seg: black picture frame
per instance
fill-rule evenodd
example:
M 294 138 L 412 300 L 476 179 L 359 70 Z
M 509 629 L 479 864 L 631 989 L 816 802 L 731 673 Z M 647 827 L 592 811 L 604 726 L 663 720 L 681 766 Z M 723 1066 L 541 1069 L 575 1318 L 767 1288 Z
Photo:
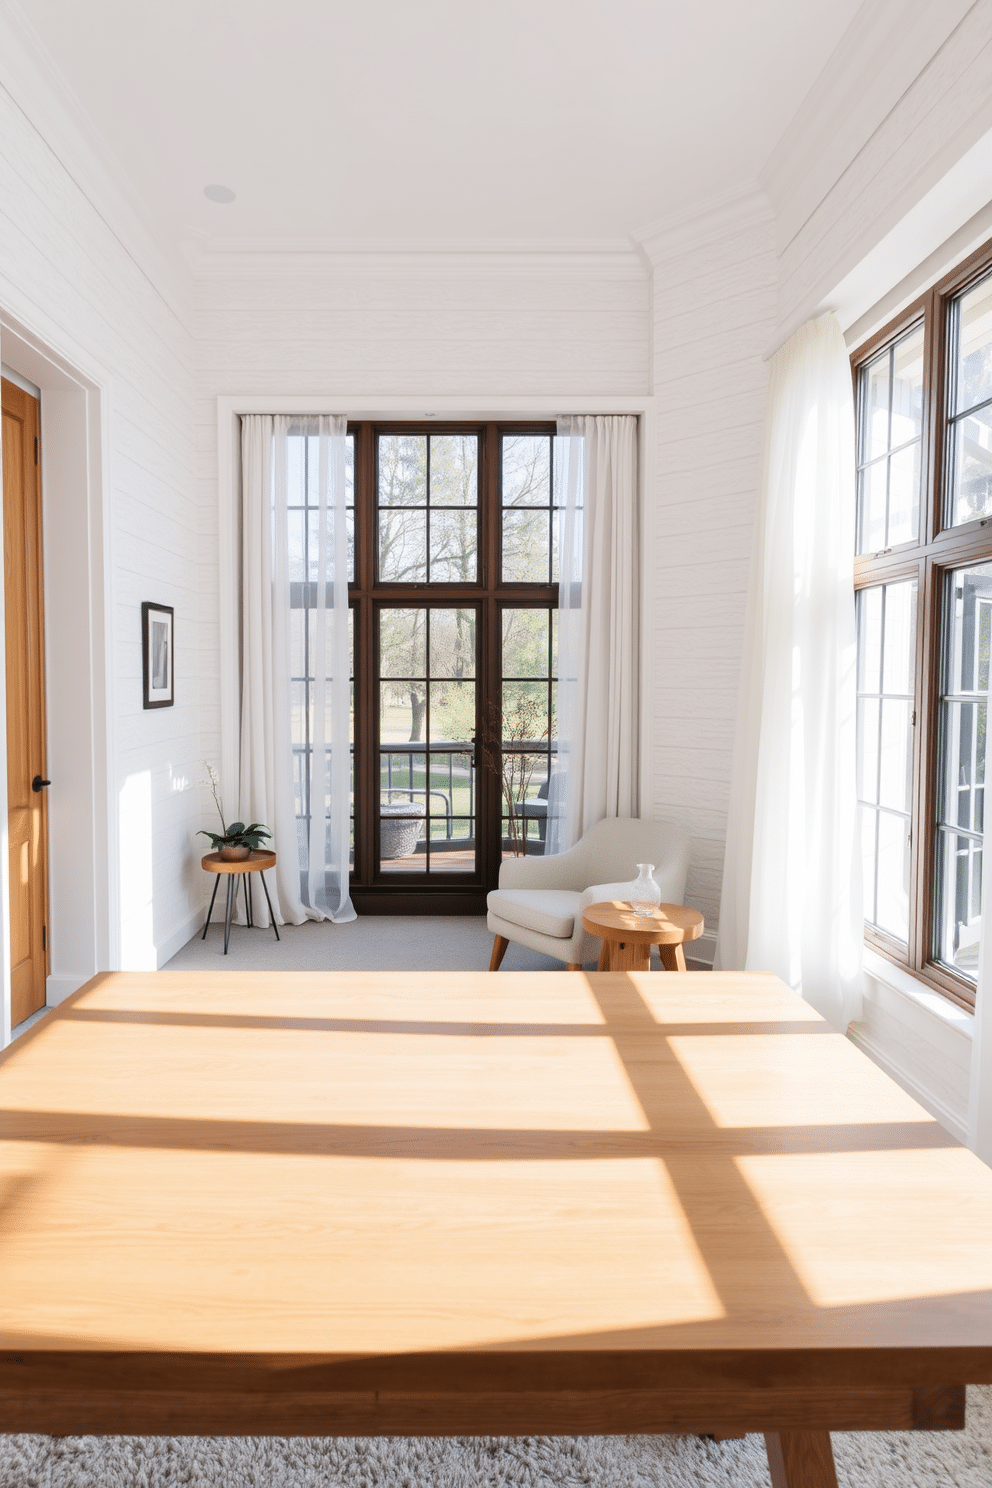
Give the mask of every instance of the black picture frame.
M 143 693 L 143 709 L 170 707 L 174 705 L 174 607 L 144 601 L 141 606 L 142 626 Z

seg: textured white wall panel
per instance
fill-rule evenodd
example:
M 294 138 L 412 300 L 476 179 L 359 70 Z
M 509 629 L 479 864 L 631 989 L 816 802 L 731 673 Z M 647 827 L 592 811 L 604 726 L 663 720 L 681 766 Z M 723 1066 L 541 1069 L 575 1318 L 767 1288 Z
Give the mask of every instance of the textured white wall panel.
M 846 166 L 830 190 L 785 245 L 781 253 L 778 322 L 786 330 L 809 315 L 815 307 L 992 124 L 992 3 L 988 0 L 974 4 L 910 86 Z
M 0 292 L 3 308 L 71 362 L 97 370 L 107 411 L 108 446 L 105 451 L 110 507 L 111 674 L 117 715 L 111 722 L 111 796 L 128 814 L 110 837 L 116 851 L 125 840 L 132 872 L 122 872 L 118 912 L 126 961 L 155 966 L 178 936 L 186 938 L 203 896 L 193 835 L 201 819 L 200 767 L 200 682 L 199 501 L 195 478 L 193 345 L 189 328 L 166 302 L 10 96 L 0 88 Z M 140 603 L 145 598 L 176 606 L 176 707 L 145 712 L 141 705 Z
M 775 320 L 776 266 L 772 218 L 754 220 L 754 203 L 743 202 L 740 230 L 725 220 L 694 244 L 683 228 L 675 251 L 663 242 L 651 244 L 654 269 L 653 359 L 657 438 L 656 506 L 647 569 L 654 577 L 651 608 L 654 639 L 650 696 L 652 739 L 651 814 L 681 821 L 693 835 L 687 901 L 704 912 L 709 937 L 717 927 L 755 501 L 760 472 L 768 368 L 761 358 Z

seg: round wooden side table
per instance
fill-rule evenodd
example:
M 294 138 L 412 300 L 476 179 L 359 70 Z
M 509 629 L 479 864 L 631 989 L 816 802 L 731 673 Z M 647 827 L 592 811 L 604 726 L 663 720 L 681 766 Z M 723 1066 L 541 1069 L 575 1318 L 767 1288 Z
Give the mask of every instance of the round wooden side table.
M 598 970 L 648 970 L 650 966 L 650 947 L 657 944 L 663 967 L 667 970 L 686 971 L 683 942 L 695 940 L 703 934 L 704 920 L 701 913 L 680 905 L 660 904 L 648 918 L 637 915 L 625 901 L 605 901 L 587 906 L 582 913 L 583 927 L 603 941 Z
M 276 852 L 265 850 L 251 851 L 247 858 L 236 860 L 223 859 L 219 852 L 210 852 L 201 859 L 202 868 L 217 875 L 202 937 L 205 940 L 222 874 L 227 876 L 227 894 L 225 919 L 224 955 L 228 953 L 229 937 L 238 876 L 242 876 L 248 927 L 253 927 L 250 897 L 248 889 L 248 874 L 259 872 L 276 939 L 280 938 L 263 871 L 276 865 Z

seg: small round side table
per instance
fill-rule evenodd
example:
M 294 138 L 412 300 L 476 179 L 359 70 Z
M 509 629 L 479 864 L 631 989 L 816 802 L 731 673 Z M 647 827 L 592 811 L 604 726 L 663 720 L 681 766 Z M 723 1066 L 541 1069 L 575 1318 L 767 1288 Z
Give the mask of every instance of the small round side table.
M 625 901 L 606 901 L 586 906 L 582 916 L 584 928 L 603 941 L 598 970 L 648 970 L 650 965 L 650 947 L 657 944 L 663 967 L 667 970 L 686 971 L 683 942 L 695 940 L 703 934 L 704 920 L 701 913 L 680 905 L 660 904 L 648 918 L 637 915 Z
M 217 875 L 202 937 L 205 940 L 222 874 L 228 876 L 225 922 L 224 954 L 228 954 L 228 947 L 234 901 L 237 893 L 237 876 L 241 875 L 243 880 L 247 923 L 249 927 L 253 927 L 250 897 L 248 889 L 248 874 L 259 872 L 276 939 L 280 939 L 263 870 L 276 866 L 276 855 L 274 851 L 258 850 L 251 852 L 247 858 L 238 860 L 224 860 L 217 851 L 209 853 L 201 859 L 202 868 Z

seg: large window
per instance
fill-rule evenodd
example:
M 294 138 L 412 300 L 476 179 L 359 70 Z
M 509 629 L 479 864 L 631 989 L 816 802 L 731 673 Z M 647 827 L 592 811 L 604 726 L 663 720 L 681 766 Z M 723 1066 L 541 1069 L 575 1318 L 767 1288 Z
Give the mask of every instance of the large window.
M 866 940 L 965 1007 L 974 1005 L 981 916 L 986 740 L 992 635 L 992 245 L 988 245 L 856 352 L 852 360 L 857 400 L 857 553 L 855 563 L 857 625 L 858 787 L 861 815 Z
M 482 909 L 506 854 L 543 853 L 549 813 L 554 813 L 558 534 L 554 428 L 550 425 L 355 425 L 348 426 L 353 470 L 354 534 L 350 594 L 354 641 L 353 899 L 368 910 Z M 301 758 L 306 755 L 306 629 L 301 616 L 293 635 L 298 667 L 294 705 L 294 739 Z M 301 510 L 291 540 L 299 547 L 300 599 L 306 603 L 307 517 Z M 311 805 L 298 786 L 301 821 Z

